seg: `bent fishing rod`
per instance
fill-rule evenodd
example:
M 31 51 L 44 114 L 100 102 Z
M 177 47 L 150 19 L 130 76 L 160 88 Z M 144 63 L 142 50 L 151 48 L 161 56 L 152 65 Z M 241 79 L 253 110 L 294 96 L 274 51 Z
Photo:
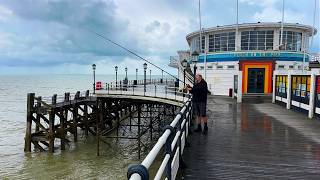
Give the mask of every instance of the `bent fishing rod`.
M 139 58 L 150 64 L 166 73 L 167 74 L 179 81 L 183 83 L 184 81 L 181 80 L 175 76 L 166 71 L 160 67 L 154 64 L 148 60 L 139 55 L 131 50 L 110 39 L 101 34 L 89 29 L 86 29 L 90 32 L 94 34 L 111 43 L 130 53 Z

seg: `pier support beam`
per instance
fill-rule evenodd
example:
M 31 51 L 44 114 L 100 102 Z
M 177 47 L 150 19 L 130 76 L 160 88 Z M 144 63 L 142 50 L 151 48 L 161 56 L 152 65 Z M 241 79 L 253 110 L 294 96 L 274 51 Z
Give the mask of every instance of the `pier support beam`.
M 25 144 L 24 151 L 27 152 L 31 152 L 31 132 L 32 126 L 33 110 L 34 100 L 35 94 L 33 93 L 28 93 L 27 98 L 27 125 L 25 139 Z

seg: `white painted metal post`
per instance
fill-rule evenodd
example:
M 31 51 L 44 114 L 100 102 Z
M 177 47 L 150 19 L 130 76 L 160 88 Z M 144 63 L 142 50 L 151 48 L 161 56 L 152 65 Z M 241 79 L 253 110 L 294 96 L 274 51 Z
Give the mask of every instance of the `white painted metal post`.
M 272 99 L 272 103 L 275 103 L 275 91 L 276 87 L 275 89 L 276 81 L 276 74 L 274 71 L 273 76 L 273 83 L 272 87 L 273 85 Z
M 233 86 L 232 95 L 232 99 L 236 98 L 235 97 L 235 91 L 236 87 L 235 86 L 235 75 L 233 75 Z
M 237 102 L 240 103 L 242 102 L 242 71 L 239 71 L 238 78 L 238 87 L 237 98 Z
M 288 82 L 287 91 L 287 103 L 286 108 L 289 109 L 291 108 L 291 90 L 292 92 L 291 85 L 291 75 L 292 74 L 288 73 L 288 79 L 286 80 L 288 80 L 287 84 Z
M 315 89 L 316 77 L 314 73 L 311 73 L 310 91 L 309 108 L 308 117 L 311 118 L 313 118 L 315 105 Z

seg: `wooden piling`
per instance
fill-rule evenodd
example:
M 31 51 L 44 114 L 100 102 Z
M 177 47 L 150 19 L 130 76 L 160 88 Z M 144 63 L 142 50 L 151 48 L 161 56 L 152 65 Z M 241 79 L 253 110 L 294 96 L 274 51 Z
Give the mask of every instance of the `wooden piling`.
M 53 107 L 51 107 L 49 111 L 49 132 L 48 136 L 49 142 L 49 152 L 52 153 L 54 152 L 54 142 L 55 138 L 54 131 L 55 112 L 55 108 Z M 52 105 L 56 105 L 57 96 L 55 93 L 52 97 Z
M 33 110 L 34 100 L 35 94 L 33 93 L 28 93 L 27 98 L 27 125 L 25 137 L 25 144 L 24 151 L 27 152 L 31 152 L 31 130 L 32 126 Z
M 73 111 L 72 109 L 73 117 L 73 121 L 72 126 L 74 138 L 74 142 L 77 142 L 78 138 L 77 137 L 77 123 L 78 113 L 78 109 L 76 103 L 73 105 Z M 77 100 L 78 98 L 78 94 L 77 92 L 74 99 Z

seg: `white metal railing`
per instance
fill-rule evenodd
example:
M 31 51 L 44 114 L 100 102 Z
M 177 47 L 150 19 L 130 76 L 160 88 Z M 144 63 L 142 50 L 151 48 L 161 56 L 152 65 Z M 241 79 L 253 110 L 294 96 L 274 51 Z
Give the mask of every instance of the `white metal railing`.
M 166 152 L 160 166 L 157 171 L 154 179 L 158 180 L 164 175 L 166 179 L 175 179 L 177 174 L 184 148 L 188 134 L 188 129 L 190 124 L 192 112 L 192 102 L 190 98 L 184 105 L 181 110 L 176 116 L 170 125 L 166 126 L 164 132 L 152 149 L 141 163 L 136 165 L 131 165 L 128 169 L 127 175 L 129 180 L 145 180 L 149 179 L 149 169 L 158 155 L 162 148 Z
M 165 85 L 159 85 L 153 84 L 151 85 L 146 85 L 144 88 L 144 85 L 137 85 L 127 86 L 123 87 L 123 86 L 115 88 L 115 87 L 110 88 L 110 86 L 107 86 L 107 89 L 97 90 L 95 92 L 96 95 L 103 95 L 107 94 L 112 95 L 118 95 L 139 96 L 150 97 L 166 99 L 174 100 L 182 102 L 185 102 L 192 96 L 188 93 L 187 93 L 179 91 L 178 87 L 169 87 Z

